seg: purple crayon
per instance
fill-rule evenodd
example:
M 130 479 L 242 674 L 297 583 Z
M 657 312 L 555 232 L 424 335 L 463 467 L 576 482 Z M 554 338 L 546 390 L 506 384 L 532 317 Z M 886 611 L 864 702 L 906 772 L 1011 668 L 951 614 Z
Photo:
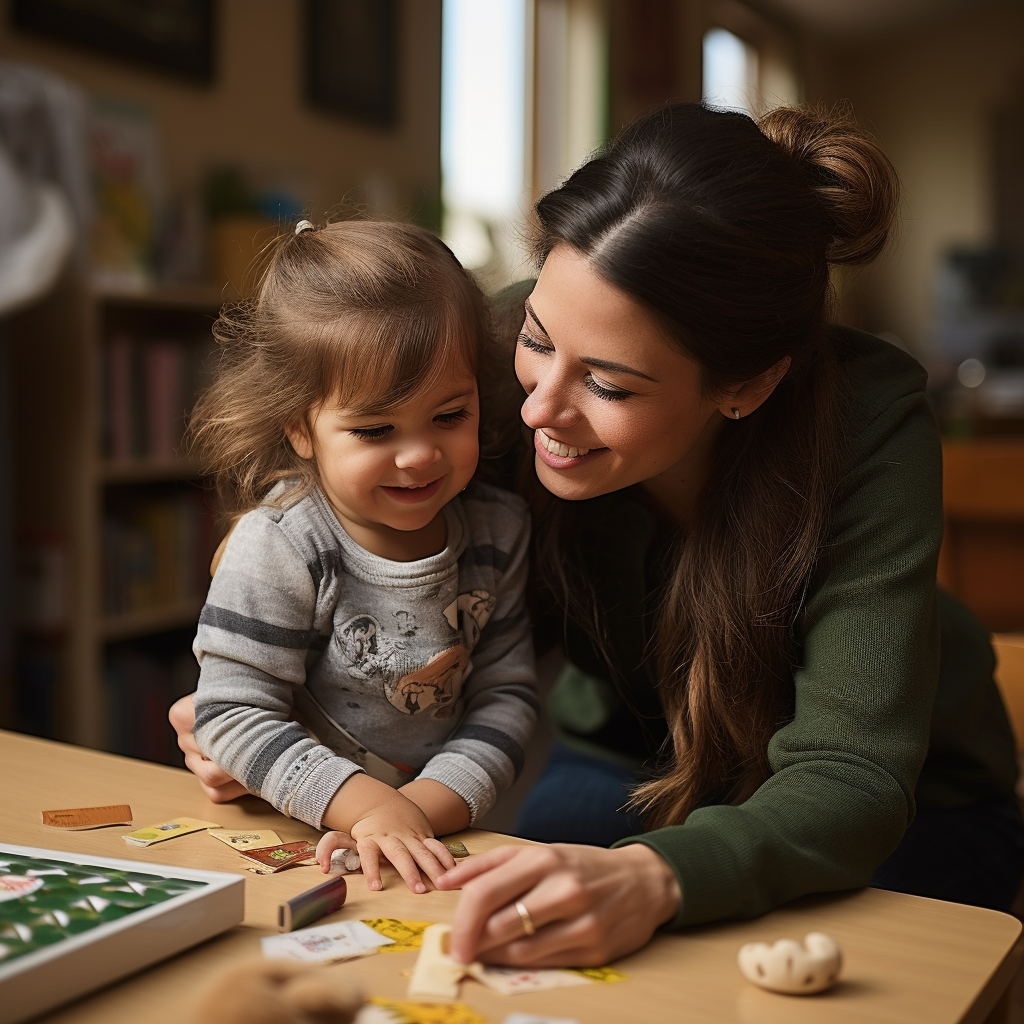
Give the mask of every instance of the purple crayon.
M 288 932 L 307 926 L 339 909 L 344 905 L 347 895 L 347 884 L 344 876 L 336 876 L 313 888 L 297 895 L 278 906 L 278 932 Z

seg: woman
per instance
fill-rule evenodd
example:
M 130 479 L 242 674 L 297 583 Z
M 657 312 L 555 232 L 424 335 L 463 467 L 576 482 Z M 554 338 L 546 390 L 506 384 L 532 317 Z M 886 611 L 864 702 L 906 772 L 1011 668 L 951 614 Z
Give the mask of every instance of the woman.
M 829 326 L 829 266 L 869 263 L 885 246 L 899 205 L 896 174 L 884 155 L 846 120 L 782 108 L 760 120 L 683 103 L 642 118 L 538 205 L 540 275 L 528 298 L 514 363 L 526 395 L 521 417 L 534 436 L 538 625 L 555 626 L 570 662 L 556 690 L 563 734 L 571 740 L 525 809 L 524 830 L 551 839 L 550 821 L 569 821 L 573 807 L 613 846 L 506 847 L 468 860 L 441 878 L 442 888 L 463 888 L 451 946 L 456 957 L 533 965 L 602 963 L 642 946 L 657 928 L 756 914 L 802 894 L 873 884 L 993 906 L 1008 906 L 1024 872 L 1024 828 L 1014 798 L 1013 740 L 992 679 L 992 658 L 983 629 L 935 589 L 941 527 L 941 453 L 919 365 L 896 349 L 859 332 Z

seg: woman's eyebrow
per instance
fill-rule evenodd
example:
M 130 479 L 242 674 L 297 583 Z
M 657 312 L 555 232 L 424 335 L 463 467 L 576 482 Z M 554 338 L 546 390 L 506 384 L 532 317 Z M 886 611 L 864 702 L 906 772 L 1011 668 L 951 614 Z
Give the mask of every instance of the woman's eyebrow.
M 524 303 L 527 314 L 530 316 L 544 334 L 546 336 L 548 336 L 546 330 L 534 310 L 528 298 Z
M 607 370 L 620 372 L 639 377 L 653 383 L 659 383 L 656 379 L 632 367 L 614 362 L 583 357 L 579 361 L 588 366 Z
M 659 383 L 656 379 L 632 367 L 614 362 L 584 357 L 579 361 L 588 366 L 613 371 L 621 372 L 636 376 L 654 383 Z M 528 298 L 525 302 L 525 310 L 544 334 L 548 336 L 547 331 L 537 316 Z

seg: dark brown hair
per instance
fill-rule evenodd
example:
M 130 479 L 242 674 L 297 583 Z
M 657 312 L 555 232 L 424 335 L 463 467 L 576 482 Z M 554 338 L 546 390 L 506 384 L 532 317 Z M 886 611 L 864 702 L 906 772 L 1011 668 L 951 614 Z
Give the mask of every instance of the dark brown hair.
M 479 351 L 489 331 L 487 303 L 471 276 L 437 237 L 416 226 L 399 222 L 342 221 L 318 229 L 284 233 L 273 243 L 267 266 L 252 300 L 224 307 L 213 329 L 221 350 L 212 383 L 199 398 L 190 419 L 188 441 L 206 473 L 214 474 L 223 511 L 233 516 L 259 505 L 275 482 L 293 478 L 297 483 L 279 500 L 290 503 L 305 495 L 317 481 L 315 465 L 298 457 L 287 438 L 286 428 L 302 423 L 311 431 L 310 413 L 328 399 L 355 411 L 388 409 L 435 385 L 452 367 L 476 373 Z
M 745 115 L 687 103 L 658 109 L 628 127 L 603 151 L 537 203 L 539 259 L 565 243 L 587 259 L 598 275 L 645 305 L 684 352 L 701 364 L 704 393 L 714 396 L 762 375 L 788 355 L 792 365 L 769 399 L 744 421 L 724 423 L 717 439 L 713 474 L 701 491 L 692 526 L 680 543 L 664 589 L 652 652 L 673 748 L 668 768 L 634 792 L 634 800 L 655 826 L 679 822 L 705 798 L 742 802 L 768 776 L 768 739 L 793 713 L 794 622 L 826 531 L 842 454 L 843 386 L 827 331 L 831 311 L 830 264 L 865 264 L 884 248 L 899 207 L 899 180 L 889 160 L 846 114 L 789 108 L 773 110 L 756 123 Z M 542 495 L 538 564 L 567 609 L 611 662 L 605 624 L 585 570 L 588 509 Z

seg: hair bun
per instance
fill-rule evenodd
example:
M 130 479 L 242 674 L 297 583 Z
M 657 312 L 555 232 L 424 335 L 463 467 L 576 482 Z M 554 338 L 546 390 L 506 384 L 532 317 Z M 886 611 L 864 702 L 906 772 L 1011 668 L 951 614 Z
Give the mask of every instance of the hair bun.
M 885 248 L 897 218 L 900 200 L 900 184 L 898 172 L 883 150 L 856 122 L 848 109 L 840 108 L 830 112 L 821 109 L 782 107 L 767 112 L 757 121 L 761 131 L 800 163 L 807 171 L 812 186 L 832 220 L 835 230 L 827 251 L 829 261 L 836 264 L 865 264 L 875 259 Z

